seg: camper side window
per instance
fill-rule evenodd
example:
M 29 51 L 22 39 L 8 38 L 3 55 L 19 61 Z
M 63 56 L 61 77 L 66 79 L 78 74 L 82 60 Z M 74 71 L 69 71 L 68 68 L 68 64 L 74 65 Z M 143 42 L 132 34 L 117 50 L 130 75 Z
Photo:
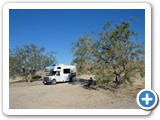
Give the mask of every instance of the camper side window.
M 64 74 L 70 73 L 70 69 L 65 69 L 63 70 Z

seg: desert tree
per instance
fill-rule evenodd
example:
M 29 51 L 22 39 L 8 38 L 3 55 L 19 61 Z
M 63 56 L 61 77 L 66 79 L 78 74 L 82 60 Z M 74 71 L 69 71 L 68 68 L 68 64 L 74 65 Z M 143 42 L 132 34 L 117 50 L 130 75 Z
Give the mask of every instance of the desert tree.
M 144 75 L 144 45 L 145 44 L 140 41 L 138 41 L 138 35 L 135 31 L 130 28 L 131 22 L 121 21 L 120 24 L 114 24 L 110 22 L 107 22 L 104 26 L 103 30 L 99 35 L 99 39 L 96 43 L 98 47 L 97 50 L 94 55 L 96 56 L 97 60 L 97 62 L 101 63 L 101 68 L 103 72 L 99 72 L 96 74 L 97 78 L 100 82 L 102 79 L 104 83 L 105 80 L 108 83 L 115 81 L 117 84 L 124 83 L 129 82 L 127 83 L 131 83 L 134 81 L 131 79 L 136 73 L 141 73 L 141 75 Z
M 45 48 L 43 47 L 40 48 L 33 44 L 27 44 L 22 47 L 17 46 L 13 49 L 9 51 L 9 73 L 10 77 L 21 76 L 25 79 L 27 79 L 29 83 L 30 81 L 31 76 L 35 74 L 37 70 L 38 71 L 44 69 L 44 66 L 54 64 L 56 63 L 55 52 L 43 53 L 45 52 Z
M 90 61 L 92 64 L 91 68 L 92 70 L 92 74 L 94 74 L 98 84 L 103 85 L 108 85 L 113 83 L 113 81 L 117 85 L 119 85 L 123 83 L 131 83 L 133 82 L 132 78 L 135 74 L 139 74 L 139 72 L 141 76 L 144 76 L 144 46 L 144 42 L 140 41 L 138 41 L 138 33 L 131 29 L 131 21 L 127 22 L 128 21 L 121 21 L 120 23 L 116 24 L 113 22 L 107 22 L 104 26 L 102 31 L 95 37 L 94 38 L 89 36 L 82 39 L 83 38 L 81 38 L 73 44 L 74 56 L 75 57 L 73 61 L 79 66 L 84 66 L 83 68 L 88 65 L 89 65 Z
M 88 36 L 90 35 L 86 35 L 81 37 L 78 39 L 78 41 L 73 42 L 72 45 L 71 53 L 73 53 L 74 57 L 73 62 L 72 60 L 72 64 L 75 64 L 77 68 L 78 74 L 83 74 L 89 72 L 90 68 L 91 68 L 92 58 L 93 54 L 92 56 L 92 47 L 94 43 L 92 38 L 90 37 Z

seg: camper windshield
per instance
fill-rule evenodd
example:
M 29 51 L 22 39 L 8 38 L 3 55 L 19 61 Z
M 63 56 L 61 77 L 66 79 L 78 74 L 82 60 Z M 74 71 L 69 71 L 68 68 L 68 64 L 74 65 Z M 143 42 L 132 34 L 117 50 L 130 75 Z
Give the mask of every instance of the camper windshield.
M 46 75 L 48 76 L 52 76 L 56 74 L 56 71 L 50 71 L 50 73 Z

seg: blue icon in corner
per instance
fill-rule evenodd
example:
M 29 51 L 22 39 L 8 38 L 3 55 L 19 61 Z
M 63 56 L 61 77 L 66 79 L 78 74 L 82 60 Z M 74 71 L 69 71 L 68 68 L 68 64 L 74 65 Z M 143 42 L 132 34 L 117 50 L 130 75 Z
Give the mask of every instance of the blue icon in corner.
M 137 102 L 140 107 L 145 110 L 149 110 L 155 107 L 156 105 L 158 100 L 157 99 L 157 95 L 153 90 L 149 90 L 143 89 L 145 90 L 142 90 L 138 93 L 137 98 Z

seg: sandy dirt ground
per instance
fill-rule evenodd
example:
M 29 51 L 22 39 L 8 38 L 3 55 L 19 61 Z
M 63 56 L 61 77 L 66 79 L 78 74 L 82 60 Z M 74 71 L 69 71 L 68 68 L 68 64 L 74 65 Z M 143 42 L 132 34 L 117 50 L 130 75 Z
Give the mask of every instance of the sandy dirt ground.
M 136 96 L 139 91 L 144 88 L 144 80 L 135 80 L 133 86 L 122 87 L 113 91 L 101 89 L 95 89 L 97 90 L 91 89 L 89 90 L 84 88 L 82 84 L 77 83 L 75 84 L 67 82 L 68 83 L 59 83 L 55 85 L 43 85 L 42 81 L 35 81 L 30 83 L 24 82 L 16 82 L 10 81 L 9 90 L 9 105 L 10 109 L 139 109 L 139 107 L 136 102 Z M 88 76 L 83 75 L 85 76 L 81 76 L 82 79 L 82 77 L 88 79 Z

